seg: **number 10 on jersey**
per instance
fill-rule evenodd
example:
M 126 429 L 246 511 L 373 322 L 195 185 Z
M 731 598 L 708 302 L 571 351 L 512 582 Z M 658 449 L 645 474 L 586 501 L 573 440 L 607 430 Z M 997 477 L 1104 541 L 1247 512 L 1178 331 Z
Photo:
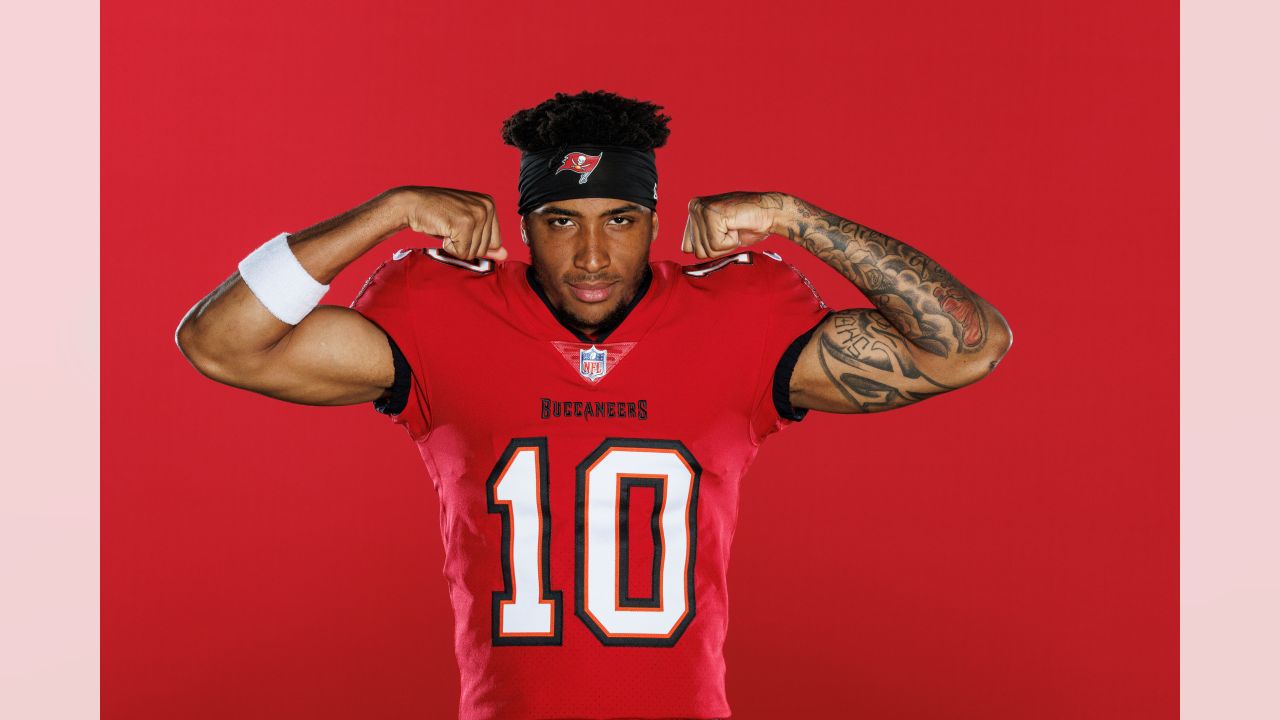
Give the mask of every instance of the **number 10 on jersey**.
M 575 614 L 604 645 L 672 647 L 695 616 L 694 575 L 698 489 L 701 467 L 681 442 L 665 440 L 610 438 L 601 443 L 576 468 L 575 519 Z M 494 645 L 560 645 L 562 640 L 563 592 L 551 588 L 551 520 L 548 445 L 546 437 L 512 439 L 497 462 L 486 484 L 488 511 L 501 516 L 501 557 L 503 590 L 493 594 L 492 633 Z M 637 485 L 654 489 L 652 596 L 634 599 L 628 594 L 629 536 L 627 529 L 631 489 Z

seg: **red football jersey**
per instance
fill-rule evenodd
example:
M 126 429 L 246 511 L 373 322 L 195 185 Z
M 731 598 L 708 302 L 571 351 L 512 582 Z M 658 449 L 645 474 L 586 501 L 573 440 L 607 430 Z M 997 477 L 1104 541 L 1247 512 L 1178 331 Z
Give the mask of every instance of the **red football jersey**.
M 723 653 L 728 618 L 726 576 L 743 475 L 765 437 L 804 414 L 790 408 L 785 392 L 798 351 L 828 310 L 801 274 L 772 253 L 745 252 L 692 266 L 655 262 L 623 321 L 602 337 L 587 339 L 558 322 L 524 262 L 459 261 L 435 249 L 399 250 L 373 273 L 350 306 L 387 331 L 396 358 L 401 396 L 377 406 L 412 436 L 440 498 L 446 576 L 455 617 L 455 647 L 461 673 L 460 718 L 727 718 Z

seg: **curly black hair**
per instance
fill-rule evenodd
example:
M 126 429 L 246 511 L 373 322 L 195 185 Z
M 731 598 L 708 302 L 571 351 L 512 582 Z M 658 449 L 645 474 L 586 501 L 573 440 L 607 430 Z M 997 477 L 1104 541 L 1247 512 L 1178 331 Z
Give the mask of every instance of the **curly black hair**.
M 670 133 L 667 127 L 670 117 L 659 112 L 663 107 L 653 103 L 624 97 L 604 90 L 578 92 L 574 95 L 559 93 L 534 107 L 517 111 L 502 124 L 502 136 L 504 143 L 530 153 L 573 143 L 622 146 L 643 150 L 650 150 L 664 146 Z

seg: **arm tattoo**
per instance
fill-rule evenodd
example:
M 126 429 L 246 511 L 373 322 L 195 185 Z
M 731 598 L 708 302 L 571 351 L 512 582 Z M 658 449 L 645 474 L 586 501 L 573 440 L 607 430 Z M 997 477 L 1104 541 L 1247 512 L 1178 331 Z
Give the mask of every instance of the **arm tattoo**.
M 914 363 L 910 350 L 897 330 L 876 310 L 863 308 L 842 311 L 834 314 L 822 327 L 817 349 L 819 363 L 829 382 L 849 404 L 853 412 L 873 412 L 893 409 L 955 389 L 926 376 Z
M 944 358 L 980 351 L 986 344 L 988 333 L 986 316 L 979 306 L 982 301 L 933 260 L 905 243 L 823 210 L 799 198 L 787 197 L 794 206 L 791 219 L 784 230 L 789 239 L 808 250 L 854 283 L 902 336 L 921 349 Z

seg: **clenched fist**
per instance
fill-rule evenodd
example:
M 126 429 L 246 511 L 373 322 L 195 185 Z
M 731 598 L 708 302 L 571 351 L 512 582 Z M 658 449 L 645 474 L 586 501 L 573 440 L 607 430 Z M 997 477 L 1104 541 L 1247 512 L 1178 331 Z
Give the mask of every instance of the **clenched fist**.
M 717 195 L 696 197 L 689 202 L 689 211 L 681 251 L 694 253 L 698 258 L 715 258 L 754 244 L 773 234 L 776 222 L 783 210 L 785 197 L 782 193 L 730 192 Z
M 478 256 L 500 261 L 507 257 L 507 251 L 502 246 L 494 200 L 489 194 L 446 188 L 414 186 L 404 186 L 394 191 L 407 225 L 415 231 L 443 239 L 442 250 L 458 259 L 471 260 Z

